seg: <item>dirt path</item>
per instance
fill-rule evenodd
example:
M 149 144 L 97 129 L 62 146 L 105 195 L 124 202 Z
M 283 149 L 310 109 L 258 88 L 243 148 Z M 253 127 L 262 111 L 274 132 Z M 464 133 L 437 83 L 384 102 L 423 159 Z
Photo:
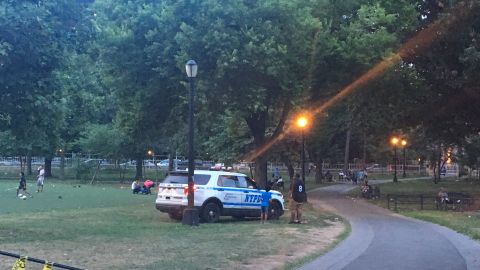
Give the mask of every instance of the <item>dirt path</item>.
M 231 266 L 235 269 L 282 269 L 287 263 L 292 263 L 310 255 L 323 253 L 328 251 L 337 240 L 340 235 L 345 231 L 346 227 L 344 223 L 340 221 L 329 222 L 332 226 L 317 228 L 310 228 L 305 230 L 301 228 L 302 225 L 297 225 L 300 227 L 287 228 L 288 229 L 287 233 L 290 237 L 298 239 L 297 245 L 292 245 L 285 248 L 278 254 L 265 256 L 249 261 L 248 264 L 241 264 L 243 265 L 234 264 Z M 322 211 L 319 206 L 319 202 L 311 200 L 310 202 L 318 209 Z M 270 233 L 270 229 L 266 229 L 264 233 Z

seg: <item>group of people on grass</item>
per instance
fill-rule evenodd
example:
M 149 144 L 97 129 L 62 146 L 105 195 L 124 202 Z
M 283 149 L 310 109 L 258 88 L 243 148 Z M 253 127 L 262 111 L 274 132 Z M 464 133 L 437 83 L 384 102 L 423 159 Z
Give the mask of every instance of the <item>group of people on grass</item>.
M 141 186 L 138 180 L 134 180 L 131 185 L 131 189 L 133 194 L 143 194 L 148 195 L 146 194 L 151 194 L 151 187 L 152 189 L 155 185 L 155 183 L 151 180 L 147 180 L 143 182 L 143 186 L 142 184 Z
M 19 175 L 20 179 L 19 182 L 19 186 L 16 191 L 16 196 L 24 196 L 28 195 L 30 197 L 34 197 L 27 191 L 27 187 L 26 178 L 24 173 L 22 170 Z M 45 177 L 45 171 L 42 165 L 37 170 L 37 179 L 36 183 L 37 187 L 37 193 L 39 192 L 43 192 L 44 183 Z

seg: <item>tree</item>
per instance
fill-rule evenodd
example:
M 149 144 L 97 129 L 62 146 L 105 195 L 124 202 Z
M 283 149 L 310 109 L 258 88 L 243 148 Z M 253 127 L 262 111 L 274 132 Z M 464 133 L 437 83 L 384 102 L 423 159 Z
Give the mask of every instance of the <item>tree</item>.
M 255 179 L 264 186 L 267 176 L 267 154 L 261 152 L 262 147 L 282 131 L 293 102 L 303 89 L 310 51 L 315 32 L 321 25 L 311 14 L 311 7 L 304 1 L 223 1 L 220 5 L 217 1 L 209 0 L 177 4 L 177 13 L 182 19 L 181 30 L 175 38 L 181 49 L 177 58 L 182 65 L 189 58 L 196 59 L 199 64 L 199 92 L 206 96 L 210 108 L 216 107 L 221 111 L 226 109 L 237 116 L 233 119 L 243 119 L 253 139 L 253 146 L 257 151 L 251 156 L 255 161 Z
M 59 141 L 58 132 L 60 120 L 60 102 L 61 92 L 53 77 L 53 72 L 61 66 L 63 53 L 67 51 L 81 39 L 83 27 L 85 23 L 85 5 L 82 3 L 63 0 L 54 2 L 48 1 L 3 1 L 0 5 L 0 100 L 3 109 L 0 114 L 5 121 L 1 121 L 0 130 L 8 130 L 15 139 L 16 152 L 22 155 L 43 154 L 47 155 L 46 164 L 46 176 L 50 176 L 50 155 L 55 152 Z
M 95 8 L 102 16 L 97 17 L 96 24 L 100 31 L 98 40 L 99 58 L 103 65 L 104 73 L 106 74 L 105 83 L 114 90 L 118 106 L 116 117 L 116 122 L 119 128 L 131 142 L 124 146 L 124 151 L 132 158 L 137 159 L 137 169 L 136 178 L 142 178 L 142 161 L 149 145 L 155 144 L 161 137 L 164 124 L 171 112 L 173 107 L 182 102 L 181 96 L 177 94 L 184 91 L 180 83 L 179 76 L 184 75 L 177 68 L 174 56 L 176 51 L 174 38 L 179 25 L 171 11 L 173 4 L 168 1 L 115 1 L 105 0 L 96 2 Z
M 373 3 L 359 3 L 360 1 L 349 2 L 349 8 L 343 3 L 338 3 L 340 9 L 336 8 L 337 3 L 326 3 L 326 10 L 340 10 L 341 14 L 334 12 L 333 15 L 343 19 L 330 18 L 331 14 L 324 14 L 330 23 L 331 30 L 324 31 L 316 46 L 314 75 L 312 77 L 312 85 L 309 95 L 309 102 L 314 106 L 325 103 L 337 92 L 370 68 L 376 63 L 389 56 L 408 32 L 415 26 L 416 12 L 412 3 L 392 4 L 387 1 L 377 1 Z M 346 166 L 350 159 L 349 155 L 352 151 L 349 146 L 363 145 L 363 149 L 353 149 L 358 152 L 363 152 L 362 159 L 366 159 L 366 148 L 367 134 L 374 132 L 380 123 L 391 123 L 392 119 L 384 118 L 380 120 L 381 116 L 392 117 L 388 110 L 392 100 L 387 98 L 393 94 L 382 91 L 385 84 L 378 87 L 370 83 L 360 89 L 351 97 L 342 101 L 327 112 L 317 115 L 316 126 L 311 134 L 309 141 L 313 141 L 309 147 L 310 156 L 314 158 L 318 170 L 316 180 L 321 181 L 321 165 L 325 158 L 339 160 L 338 154 L 344 149 L 345 157 L 344 162 Z M 386 93 L 387 102 L 377 98 L 378 92 Z M 379 107 L 383 107 L 385 114 L 379 114 Z M 355 144 L 350 143 L 351 138 L 358 138 Z M 343 142 L 338 139 L 343 138 Z

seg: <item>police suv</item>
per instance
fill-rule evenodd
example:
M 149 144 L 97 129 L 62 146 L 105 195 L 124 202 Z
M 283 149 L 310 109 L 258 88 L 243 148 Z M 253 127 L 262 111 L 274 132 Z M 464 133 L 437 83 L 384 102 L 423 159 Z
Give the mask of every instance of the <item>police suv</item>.
M 259 217 L 261 212 L 261 193 L 265 191 L 257 188 L 256 183 L 245 174 L 221 171 L 194 170 L 194 206 L 199 209 L 200 219 L 205 222 L 215 222 L 219 220 L 220 216 L 231 216 L 236 218 L 251 217 Z M 168 213 L 170 218 L 179 220 L 182 219 L 183 210 L 187 207 L 188 203 L 187 199 L 188 191 L 188 172 L 184 171 L 178 172 L 170 172 L 164 181 L 160 183 L 156 202 L 156 207 L 159 211 Z M 271 199 L 269 209 L 269 219 L 278 219 L 284 212 L 284 203 L 283 196 L 280 192 L 271 190 Z

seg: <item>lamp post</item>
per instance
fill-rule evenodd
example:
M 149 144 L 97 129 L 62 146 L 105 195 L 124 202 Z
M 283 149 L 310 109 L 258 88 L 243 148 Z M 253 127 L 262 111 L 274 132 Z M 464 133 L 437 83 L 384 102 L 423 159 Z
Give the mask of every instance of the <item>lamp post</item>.
M 394 150 L 394 175 L 393 182 L 398 182 L 397 175 L 397 146 L 399 142 L 399 139 L 396 137 L 392 137 L 390 141 L 390 142 L 393 146 Z
M 198 210 L 194 206 L 194 139 L 194 79 L 197 74 L 198 66 L 194 60 L 189 60 L 186 64 L 186 71 L 190 86 L 189 93 L 189 102 L 188 135 L 188 192 L 187 196 L 188 202 L 188 207 L 184 209 L 183 213 L 182 224 L 184 225 L 199 226 L 199 215 Z
M 296 124 L 301 130 L 302 142 L 301 158 L 302 176 L 302 180 L 304 183 L 305 185 L 305 129 L 308 124 L 308 120 L 305 116 L 301 116 L 297 119 Z
M 405 178 L 406 178 L 406 149 L 407 141 L 404 139 L 402 139 L 401 143 L 403 150 L 402 148 L 403 152 L 403 173 L 402 177 Z

